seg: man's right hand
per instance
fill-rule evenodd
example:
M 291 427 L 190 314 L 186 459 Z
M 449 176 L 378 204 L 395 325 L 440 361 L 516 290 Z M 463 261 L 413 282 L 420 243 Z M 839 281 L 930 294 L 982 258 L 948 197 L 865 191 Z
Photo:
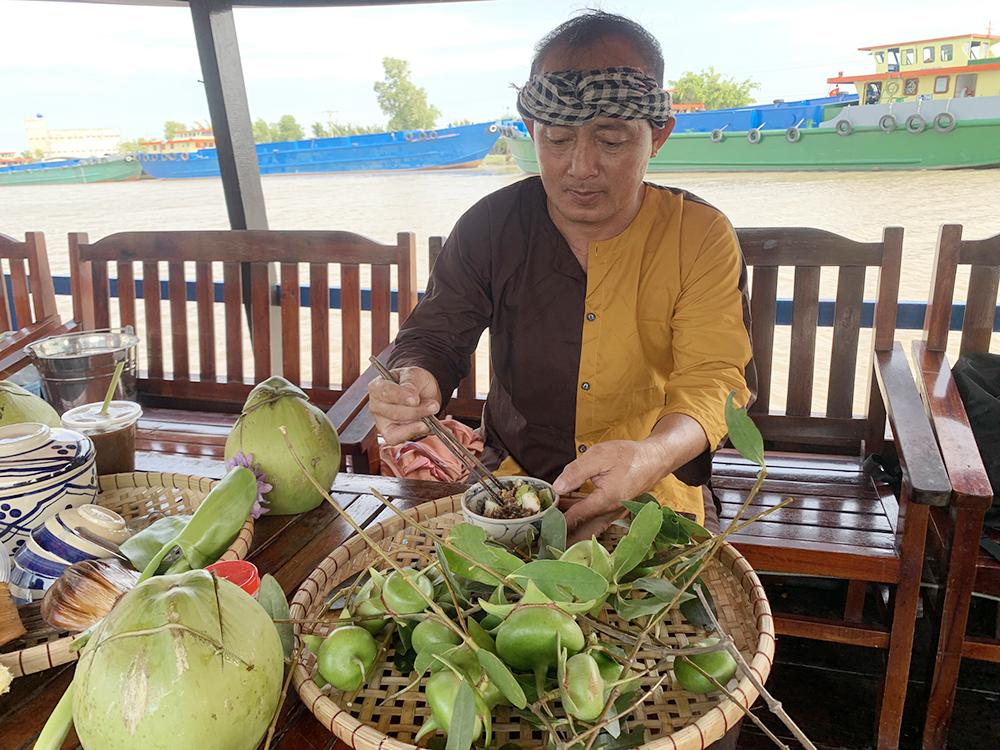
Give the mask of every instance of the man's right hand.
M 416 367 L 406 367 L 391 371 L 399 378 L 399 385 L 384 378 L 377 378 L 369 383 L 369 409 L 375 419 L 376 426 L 388 444 L 393 445 L 425 436 L 430 431 L 420 420 L 425 417 L 435 415 L 440 408 L 441 394 L 437 381 L 429 371 Z

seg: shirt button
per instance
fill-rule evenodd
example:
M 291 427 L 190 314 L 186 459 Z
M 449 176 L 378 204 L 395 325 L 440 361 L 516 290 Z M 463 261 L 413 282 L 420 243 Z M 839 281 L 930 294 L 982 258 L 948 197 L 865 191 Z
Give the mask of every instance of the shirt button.
M 591 322 L 595 320 L 596 319 L 596 315 L 595 314 L 591 312 L 586 315 L 586 319 Z
M 584 382 L 581 387 L 583 390 L 587 391 L 590 389 L 590 385 L 588 382 Z
M 579 447 L 579 452 L 582 453 L 586 452 L 587 448 L 586 446 L 581 444 Z

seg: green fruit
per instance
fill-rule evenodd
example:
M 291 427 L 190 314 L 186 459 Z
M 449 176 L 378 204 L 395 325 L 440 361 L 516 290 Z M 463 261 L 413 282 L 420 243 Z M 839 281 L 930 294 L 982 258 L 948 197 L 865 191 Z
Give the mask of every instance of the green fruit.
M 394 570 L 387 578 L 383 587 L 381 598 L 387 613 L 394 615 L 403 615 L 416 614 L 424 611 L 428 606 L 427 602 L 418 592 L 412 583 L 398 571 Z M 407 570 L 408 577 L 413 580 L 426 597 L 433 598 L 433 585 L 426 576 L 417 571 Z
M 385 608 L 380 598 L 372 598 L 356 603 L 355 607 L 354 616 L 370 618 L 385 614 Z M 388 622 L 387 619 L 381 618 L 379 619 L 369 619 L 359 620 L 357 624 L 362 627 L 374 636 L 380 633 Z
M 573 617 L 551 605 L 524 605 L 513 610 L 500 626 L 496 638 L 497 654 L 505 664 L 514 669 L 524 671 L 538 671 L 547 669 L 558 663 L 557 634 L 559 634 L 561 645 L 572 655 L 580 651 L 585 645 L 585 636 Z
M 411 646 L 418 654 L 426 649 L 428 645 L 435 643 L 445 643 L 453 645 L 457 645 L 463 641 L 452 629 L 439 620 L 429 618 L 417 624 L 414 629 L 411 638 Z
M 698 694 L 716 692 L 718 688 L 690 664 L 684 661 L 685 658 L 696 664 L 709 674 L 719 683 L 724 686 L 735 675 L 737 668 L 736 660 L 725 650 L 695 654 L 686 657 L 676 656 L 673 668 L 677 683 L 687 691 Z M 705 647 L 715 645 L 719 642 L 719 638 L 709 638 L 693 645 L 697 647 Z
M 595 650 L 590 654 L 598 665 L 602 679 L 606 682 L 613 682 L 618 680 L 622 671 L 622 665 L 618 663 L 615 659 L 608 654 L 602 651 Z
M 366 673 L 373 663 L 378 651 L 377 643 L 368 631 L 358 626 L 350 625 L 339 627 L 326 637 L 320 649 L 318 657 L 318 668 L 321 675 L 332 685 L 339 690 L 348 691 L 357 689 L 361 684 Z
M 581 564 L 593 570 L 610 582 L 614 576 L 609 552 L 594 538 L 577 542 L 560 555 L 560 560 Z
M 459 687 L 463 679 L 450 670 L 442 670 L 431 675 L 427 681 L 425 691 L 428 703 L 431 709 L 433 718 L 446 734 L 450 731 L 450 724 Z M 480 738 L 483 726 L 482 717 L 489 710 L 477 693 L 475 697 L 476 715 L 473 742 Z
M 604 696 L 604 684 L 598 664 L 590 654 L 581 653 L 570 657 L 567 662 L 565 678 L 560 684 L 560 692 L 563 703 L 568 713 L 583 721 L 595 721 L 601 714 L 605 705 Z

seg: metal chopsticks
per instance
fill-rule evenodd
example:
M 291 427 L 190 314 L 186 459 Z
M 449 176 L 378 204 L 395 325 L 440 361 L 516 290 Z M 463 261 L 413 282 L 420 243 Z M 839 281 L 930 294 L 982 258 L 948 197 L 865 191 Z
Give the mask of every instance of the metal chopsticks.
M 460 462 L 480 483 L 487 492 L 501 505 L 506 504 L 502 497 L 502 493 L 506 488 L 497 477 L 446 428 L 436 416 L 431 415 L 421 420 L 445 445 L 456 457 Z M 398 384 L 398 378 L 390 371 L 373 355 L 369 358 L 371 363 L 382 377 Z

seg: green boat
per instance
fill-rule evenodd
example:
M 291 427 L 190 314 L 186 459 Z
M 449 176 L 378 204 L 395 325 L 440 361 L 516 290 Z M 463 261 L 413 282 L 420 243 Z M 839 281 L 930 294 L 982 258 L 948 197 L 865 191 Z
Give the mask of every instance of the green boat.
M 824 108 L 824 119 L 818 122 L 802 122 L 782 130 L 760 126 L 742 130 L 719 128 L 701 132 L 679 132 L 679 126 L 648 165 L 648 172 L 795 171 L 952 169 L 1000 166 L 1000 62 L 990 48 L 1000 37 L 976 34 L 865 48 L 876 59 L 876 74 L 830 78 L 829 84 L 855 84 L 860 98 L 857 105 Z M 523 171 L 537 174 L 538 165 L 532 142 L 524 131 L 507 126 L 500 131 L 514 160 Z
M 0 168 L 0 186 L 84 183 L 137 180 L 142 174 L 141 162 L 132 155 L 23 164 Z

